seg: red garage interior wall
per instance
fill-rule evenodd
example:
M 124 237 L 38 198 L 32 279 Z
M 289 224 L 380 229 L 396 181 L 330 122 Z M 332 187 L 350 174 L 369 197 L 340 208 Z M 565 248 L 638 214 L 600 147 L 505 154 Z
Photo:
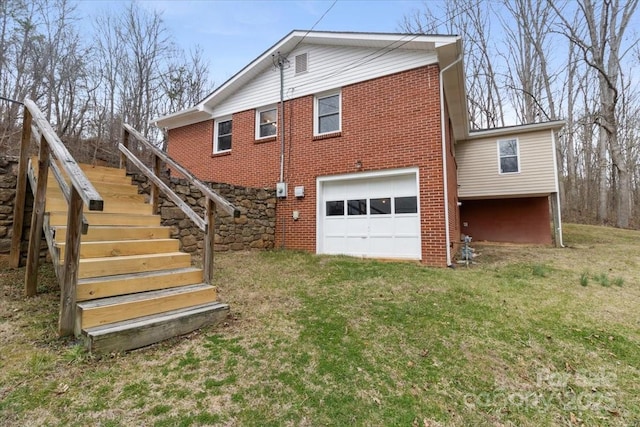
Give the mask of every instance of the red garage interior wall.
M 486 241 L 543 244 L 552 244 L 550 221 L 549 203 L 548 196 L 542 197 L 498 199 L 464 200 L 460 208 L 461 232 L 472 237 L 474 241 Z

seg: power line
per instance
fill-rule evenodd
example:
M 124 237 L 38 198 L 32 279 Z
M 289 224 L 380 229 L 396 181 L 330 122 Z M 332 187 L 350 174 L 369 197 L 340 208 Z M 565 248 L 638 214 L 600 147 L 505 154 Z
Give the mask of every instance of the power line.
M 298 88 L 313 84 L 324 79 L 342 74 L 342 73 L 365 65 L 376 59 L 377 59 L 398 49 L 422 35 L 426 35 L 423 33 L 416 34 L 407 34 L 406 36 L 410 38 L 396 46 L 393 46 L 400 41 L 396 40 L 377 50 L 353 61 L 345 66 L 341 69 L 333 71 L 314 80 L 305 83 L 296 87 Z M 459 16 L 475 7 L 479 6 L 485 0 L 479 0 L 444 20 L 439 20 L 441 25 L 452 21 Z M 302 40 L 295 45 L 299 45 Z M 305 36 L 309 34 L 308 30 Z
M 314 30 L 315 28 L 336 4 L 338 0 L 334 0 L 333 2 L 328 8 L 313 25 L 296 44 L 291 51 L 294 51 L 307 36 L 310 32 Z

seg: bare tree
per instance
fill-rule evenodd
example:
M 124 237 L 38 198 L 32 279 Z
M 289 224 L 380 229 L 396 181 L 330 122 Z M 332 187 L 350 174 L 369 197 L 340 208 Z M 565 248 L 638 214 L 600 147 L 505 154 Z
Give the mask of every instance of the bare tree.
M 631 0 L 622 6 L 618 0 L 602 1 L 598 10 L 592 0 L 578 0 L 577 4 L 581 19 L 579 27 L 568 21 L 559 7 L 553 1 L 548 0 L 548 4 L 552 7 L 564 25 L 563 32 L 581 51 L 584 62 L 596 72 L 598 77 L 600 106 L 596 122 L 599 127 L 599 150 L 600 158 L 603 163 L 609 153 L 613 164 L 617 181 L 616 225 L 620 227 L 629 227 L 631 215 L 631 176 L 628 169 L 622 142 L 619 138 L 619 124 L 617 107 L 620 99 L 620 86 L 619 82 L 622 71 L 621 62 L 627 51 L 621 51 L 623 40 L 631 18 L 637 7 L 639 0 Z M 601 222 L 608 222 L 607 189 L 607 165 L 601 164 L 599 185 L 600 189 L 598 215 Z
M 477 128 L 504 126 L 504 107 L 503 94 L 498 83 L 498 73 L 491 58 L 496 54 L 494 46 L 491 42 L 491 29 L 492 15 L 486 3 L 472 0 L 452 0 L 445 2 L 442 12 L 443 19 L 436 18 L 436 11 L 431 9 L 431 4 L 425 2 L 425 10 L 416 12 L 406 17 L 400 25 L 402 30 L 406 32 L 428 34 L 437 32 L 456 33 L 463 36 L 464 55 L 469 105 L 469 114 L 472 127 Z

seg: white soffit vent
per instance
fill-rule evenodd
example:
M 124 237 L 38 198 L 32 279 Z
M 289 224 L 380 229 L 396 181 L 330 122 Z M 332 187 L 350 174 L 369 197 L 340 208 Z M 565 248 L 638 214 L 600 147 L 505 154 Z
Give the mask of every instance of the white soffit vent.
M 297 74 L 305 72 L 308 70 L 308 54 L 306 53 L 301 53 L 303 54 L 296 55 L 295 58 L 295 73 Z

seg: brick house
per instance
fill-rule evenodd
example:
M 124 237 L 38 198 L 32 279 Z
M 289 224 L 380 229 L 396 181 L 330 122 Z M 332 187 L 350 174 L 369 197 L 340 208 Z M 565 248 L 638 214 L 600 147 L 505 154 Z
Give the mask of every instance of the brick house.
M 342 254 L 381 258 L 415 259 L 431 266 L 450 265 L 462 232 L 484 240 L 551 243 L 550 218 L 556 219 L 557 243 L 560 235 L 554 141 L 554 132 L 562 126 L 562 121 L 473 132 L 469 131 L 462 59 L 462 40 L 456 36 L 293 31 L 215 90 L 194 107 L 155 119 L 155 125 L 168 130 L 168 154 L 204 180 L 245 186 L 276 188 L 276 246 L 327 254 Z

